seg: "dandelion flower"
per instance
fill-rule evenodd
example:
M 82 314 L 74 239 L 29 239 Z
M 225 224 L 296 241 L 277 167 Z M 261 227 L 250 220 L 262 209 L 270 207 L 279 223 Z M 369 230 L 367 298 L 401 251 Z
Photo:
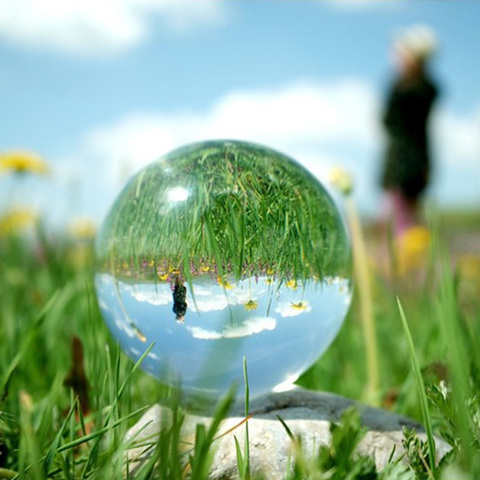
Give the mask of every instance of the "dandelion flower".
M 295 302 L 291 302 L 291 308 L 294 310 L 298 311 L 302 311 L 306 310 L 309 306 L 306 302 L 299 301 L 301 302 L 293 303 Z
M 275 312 L 279 313 L 283 318 L 293 317 L 307 313 L 311 311 L 312 307 L 307 301 L 303 301 L 293 302 L 286 301 L 284 302 L 280 302 L 275 309 Z
M 292 290 L 296 290 L 298 288 L 296 280 L 290 280 L 286 282 L 286 287 L 292 289 Z
M 415 226 L 405 231 L 398 239 L 395 248 L 398 267 L 400 275 L 405 275 L 409 272 L 425 265 L 431 242 L 431 238 L 429 230 L 427 228 L 420 226 Z
M 221 277 L 217 277 L 217 281 L 219 285 L 228 290 L 235 288 L 233 287 L 235 286 L 229 283 L 229 282 L 225 280 L 224 282 Z
M 243 304 L 245 310 L 249 311 L 257 309 L 259 303 L 251 299 L 244 303 Z
M 162 281 L 166 281 L 170 275 L 170 273 L 159 272 L 158 275 L 159 280 Z
M 23 151 L 11 151 L 0 155 L 0 172 L 12 172 L 21 174 L 26 173 L 31 173 L 44 175 L 49 173 L 50 170 L 46 162 L 40 157 L 34 153 Z
M 30 227 L 34 226 L 37 220 L 36 214 L 29 210 L 24 208 L 18 208 L 4 214 L 0 219 L 0 235 L 9 235 L 17 233 Z
M 331 169 L 329 173 L 329 179 L 330 183 L 340 191 L 344 195 L 348 195 L 352 193 L 353 187 L 353 180 L 351 174 L 347 170 L 340 166 L 336 166 Z

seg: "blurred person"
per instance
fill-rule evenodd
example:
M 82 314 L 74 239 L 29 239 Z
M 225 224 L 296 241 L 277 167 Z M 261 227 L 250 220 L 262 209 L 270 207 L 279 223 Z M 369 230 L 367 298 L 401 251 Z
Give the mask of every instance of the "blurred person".
M 432 29 L 426 26 L 417 25 L 410 27 L 397 37 L 393 46 L 393 52 L 397 73 L 386 99 L 383 120 L 387 141 L 382 174 L 382 184 L 387 196 L 389 215 L 395 237 L 399 237 L 407 230 L 417 224 L 418 207 L 422 196 L 429 182 L 431 166 L 429 147 L 428 122 L 433 105 L 438 95 L 438 90 L 428 71 L 428 63 L 437 46 L 436 36 Z

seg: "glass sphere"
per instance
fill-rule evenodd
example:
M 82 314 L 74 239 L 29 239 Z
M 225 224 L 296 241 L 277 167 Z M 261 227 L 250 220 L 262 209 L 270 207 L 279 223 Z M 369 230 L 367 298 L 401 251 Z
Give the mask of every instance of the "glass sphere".
M 247 364 L 250 395 L 289 388 L 300 375 L 319 358 L 336 336 L 347 312 L 351 297 L 350 251 L 348 237 L 337 209 L 324 188 L 311 174 L 288 157 L 263 146 L 235 141 L 210 141 L 177 149 L 143 169 L 130 180 L 117 199 L 102 226 L 96 243 L 97 267 L 95 282 L 100 308 L 109 328 L 124 350 L 134 360 L 139 359 L 150 344 L 155 343 L 141 364 L 143 369 L 164 383 L 179 385 L 187 395 L 200 394 L 217 398 L 235 383 L 242 387 L 244 380 L 243 358 Z

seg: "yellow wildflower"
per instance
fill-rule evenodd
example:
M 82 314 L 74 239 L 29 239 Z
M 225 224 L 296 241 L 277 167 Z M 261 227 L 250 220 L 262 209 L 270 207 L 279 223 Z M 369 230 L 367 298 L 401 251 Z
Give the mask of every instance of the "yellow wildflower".
M 207 265 L 203 265 L 200 267 L 200 271 L 204 272 L 208 272 L 210 269 L 211 268 Z
M 292 290 L 296 290 L 298 288 L 296 280 L 290 280 L 286 282 L 286 287 L 292 289 Z
M 274 283 L 274 279 L 270 277 L 268 277 L 265 281 L 266 284 L 269 285 L 273 284 Z
M 90 218 L 81 217 L 73 220 L 70 224 L 68 229 L 71 236 L 78 239 L 82 240 L 86 240 L 93 239 L 96 233 L 96 224 Z
M 341 166 L 336 166 L 331 169 L 329 173 L 329 180 L 331 184 L 335 187 L 344 195 L 348 195 L 352 192 L 353 188 L 353 180 L 351 174 L 346 169 Z
M 230 284 L 228 281 L 224 280 L 220 277 L 217 277 L 217 281 L 219 285 L 228 290 L 233 289 L 234 287 L 234 285 Z
M 155 264 L 155 262 L 152 258 L 148 264 L 149 267 L 153 267 Z
M 46 174 L 50 172 L 50 170 L 46 162 L 40 157 L 34 153 L 23 151 L 13 151 L 0 154 L 0 172 L 6 172 L 11 171 L 15 173 L 25 173 Z
M 308 304 L 304 302 L 301 301 L 297 303 L 291 302 L 291 308 L 298 311 L 302 311 L 307 309 L 308 308 Z
M 397 239 L 395 247 L 396 258 L 398 269 L 398 273 L 402 276 L 413 270 L 417 269 L 425 265 L 427 259 L 431 241 L 430 233 L 427 228 L 420 226 L 416 226 L 407 230 Z
M 160 274 L 159 272 L 158 276 L 159 280 L 164 281 L 166 281 L 168 278 L 170 274 L 168 273 L 162 273 Z
M 247 309 L 248 311 L 257 309 L 259 303 L 251 299 L 244 303 L 243 304 L 243 305 L 246 311 Z
M 269 269 L 265 272 L 268 273 L 266 274 L 270 276 L 274 274 L 274 270 L 273 269 Z
M 0 219 L 0 234 L 4 235 L 8 235 L 13 234 L 26 229 L 35 225 L 37 218 L 36 214 L 29 210 L 24 208 L 19 208 L 10 211 L 3 215 Z

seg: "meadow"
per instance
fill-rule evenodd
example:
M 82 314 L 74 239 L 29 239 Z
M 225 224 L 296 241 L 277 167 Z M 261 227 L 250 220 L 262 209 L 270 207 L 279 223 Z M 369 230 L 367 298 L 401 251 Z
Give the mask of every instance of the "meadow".
M 91 236 L 69 234 L 50 236 L 39 225 L 27 235 L 14 229 L 1 235 L 0 243 L 0 479 L 119 478 L 129 475 L 124 456 L 129 446 L 122 441 L 125 431 L 156 401 L 170 402 L 175 413 L 172 424 L 162 432 L 151 459 L 134 478 L 197 479 L 207 478 L 220 419 L 227 415 L 231 399 L 227 397 L 219 404 L 211 430 L 198 429 L 196 448 L 185 453 L 179 432 L 185 413 L 176 400 L 175 393 L 160 385 L 122 354 L 107 330 L 99 311 L 93 285 L 94 267 Z M 309 389 L 328 391 L 375 404 L 392 411 L 413 417 L 452 446 L 452 452 L 437 465 L 432 459 L 432 445 L 406 432 L 407 455 L 403 464 L 391 464 L 382 472 L 377 472 L 369 459 L 355 457 L 351 448 L 363 434 L 356 415 L 345 416 L 335 430 L 335 441 L 331 447 L 322 449 L 312 463 L 298 457 L 291 472 L 285 472 L 285 479 L 448 479 L 480 479 L 480 430 L 479 426 L 480 356 L 480 257 L 464 251 L 452 240 L 461 228 L 479 233 L 478 216 L 456 216 L 438 218 L 431 227 L 428 248 L 412 244 L 410 254 L 397 257 L 396 274 L 387 273 L 373 255 L 376 250 L 374 233 L 368 234 L 367 249 L 372 255 L 369 265 L 378 352 L 379 385 L 374 397 L 366 390 L 369 383 L 363 325 L 360 318 L 359 299 L 356 295 L 342 330 L 328 351 L 297 383 Z M 239 453 L 239 478 L 249 478 L 248 452 Z M 456 251 L 450 252 L 447 246 L 455 243 Z

